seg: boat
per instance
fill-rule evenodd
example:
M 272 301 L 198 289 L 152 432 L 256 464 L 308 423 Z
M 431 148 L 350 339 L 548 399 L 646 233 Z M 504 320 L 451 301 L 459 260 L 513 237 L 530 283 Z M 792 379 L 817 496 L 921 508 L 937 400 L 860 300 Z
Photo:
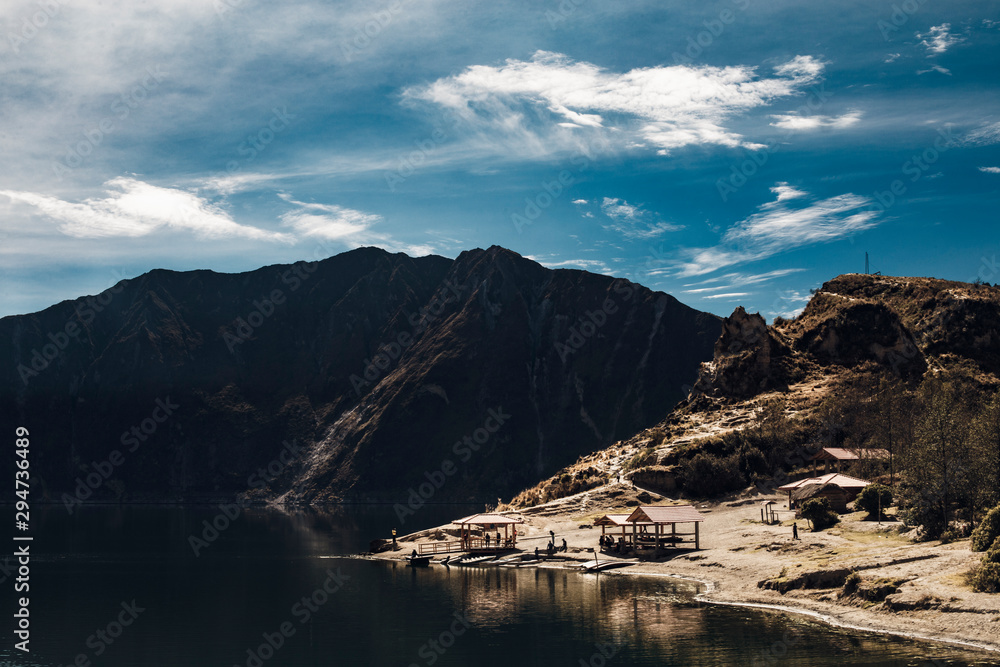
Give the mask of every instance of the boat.
M 460 560 L 457 564 L 464 565 L 473 565 L 486 562 L 492 560 L 496 557 L 494 556 L 479 556 Z
M 427 567 L 430 562 L 431 558 L 430 554 L 425 556 L 410 556 L 406 558 L 408 566 L 413 567 Z
M 581 563 L 580 568 L 589 572 L 598 572 L 616 568 L 629 566 L 634 564 L 634 563 L 622 561 L 607 561 L 599 562 L 594 560 Z

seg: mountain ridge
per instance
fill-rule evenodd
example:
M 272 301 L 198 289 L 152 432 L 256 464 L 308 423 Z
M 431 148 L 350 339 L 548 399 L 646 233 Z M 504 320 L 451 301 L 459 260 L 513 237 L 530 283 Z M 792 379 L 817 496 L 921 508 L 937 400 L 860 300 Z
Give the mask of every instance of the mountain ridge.
M 5 422 L 33 427 L 39 447 L 32 467 L 51 498 L 73 491 L 117 449 L 126 460 L 85 495 L 108 501 L 185 500 L 232 496 L 291 502 L 401 499 L 452 453 L 452 445 L 480 429 L 490 412 L 512 415 L 434 499 L 489 500 L 596 448 L 661 419 L 694 380 L 698 363 L 709 357 L 720 319 L 628 281 L 570 269 L 551 270 L 498 246 L 466 251 L 453 260 L 436 256 L 416 258 L 366 247 L 315 262 L 268 266 L 244 273 L 155 270 L 118 284 L 101 293 L 58 303 L 37 313 L 0 318 L 0 414 Z M 287 456 L 291 442 L 299 454 L 263 483 L 249 474 Z M 159 400 L 178 406 L 163 422 L 152 419 Z M 146 438 L 134 452 L 123 446 L 135 427 Z

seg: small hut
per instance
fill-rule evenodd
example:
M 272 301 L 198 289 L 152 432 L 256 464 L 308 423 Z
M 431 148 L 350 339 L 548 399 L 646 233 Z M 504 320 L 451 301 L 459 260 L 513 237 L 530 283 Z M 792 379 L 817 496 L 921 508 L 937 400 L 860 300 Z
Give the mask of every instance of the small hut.
M 845 489 L 834 483 L 819 484 L 815 483 L 808 483 L 793 491 L 792 496 L 797 508 L 796 517 L 800 517 L 802 503 L 811 498 L 826 498 L 832 510 L 842 513 L 846 512 L 849 494 Z
M 831 483 L 841 488 L 847 495 L 847 502 L 853 501 L 861 491 L 861 490 L 872 483 L 865 480 L 839 473 L 831 473 L 820 477 L 808 478 L 780 486 L 778 490 L 788 492 L 788 509 L 795 509 L 796 505 L 793 493 L 804 486 L 811 484 L 823 485 Z
M 889 458 L 889 452 L 884 449 L 857 449 L 835 448 L 823 448 L 812 457 L 814 476 L 817 471 L 817 462 L 824 462 L 824 473 L 829 473 L 832 463 L 836 472 L 840 472 L 844 465 L 851 464 L 862 459 L 885 460 Z

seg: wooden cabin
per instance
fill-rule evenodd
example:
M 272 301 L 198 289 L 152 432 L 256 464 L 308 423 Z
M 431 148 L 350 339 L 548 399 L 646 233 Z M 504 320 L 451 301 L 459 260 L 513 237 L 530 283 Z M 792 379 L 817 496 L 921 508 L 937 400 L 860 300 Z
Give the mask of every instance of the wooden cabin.
M 800 487 L 793 492 L 792 496 L 797 508 L 796 517 L 801 517 L 801 505 L 807 500 L 813 498 L 826 498 L 833 510 L 839 513 L 846 513 L 849 495 L 847 491 L 835 483 L 828 483 L 824 484 L 810 483 Z
M 889 459 L 889 452 L 884 449 L 857 449 L 835 448 L 823 448 L 812 457 L 814 476 L 817 471 L 817 462 L 824 462 L 824 473 L 829 473 L 832 463 L 836 472 L 841 472 L 843 467 L 863 459 L 884 460 Z
M 863 489 L 872 483 L 868 481 L 839 473 L 832 473 L 818 477 L 808 478 L 780 486 L 777 490 L 784 491 L 788 494 L 788 509 L 796 509 L 796 503 L 792 493 L 805 486 L 811 484 L 820 485 L 833 484 L 842 489 L 846 494 L 847 502 L 852 502 Z

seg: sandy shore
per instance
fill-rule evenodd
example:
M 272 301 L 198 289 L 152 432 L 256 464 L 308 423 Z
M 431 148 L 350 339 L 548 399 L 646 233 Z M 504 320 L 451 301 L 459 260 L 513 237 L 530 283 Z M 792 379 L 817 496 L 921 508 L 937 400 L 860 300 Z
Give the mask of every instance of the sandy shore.
M 963 576 L 982 556 L 970 551 L 968 539 L 948 544 L 911 542 L 894 522 L 865 522 L 861 514 L 845 515 L 837 527 L 816 533 L 808 531 L 806 521 L 798 520 L 800 540 L 792 540 L 792 512 L 785 510 L 785 496 L 756 496 L 695 505 L 706 517 L 701 526 L 701 550 L 678 550 L 654 561 L 622 558 L 635 564 L 608 572 L 611 577 L 644 574 L 677 576 L 705 583 L 700 599 L 713 603 L 756 606 L 777 611 L 808 614 L 826 622 L 845 627 L 1000 651 L 1000 596 L 973 592 Z M 612 485 L 519 512 L 525 521 L 517 548 L 525 553 L 544 548 L 554 530 L 557 544 L 566 539 L 568 561 L 552 562 L 552 566 L 575 567 L 575 561 L 593 560 L 601 530 L 591 526 L 594 519 L 608 512 L 631 512 L 638 498 L 644 505 L 672 502 L 652 494 L 651 498 L 629 484 Z M 897 591 L 876 602 L 841 595 L 844 570 L 857 570 L 866 589 L 890 579 Z M 398 550 L 377 554 L 378 558 L 405 558 L 419 543 L 455 539 L 446 532 L 455 526 L 442 526 L 401 537 Z M 777 500 L 781 524 L 767 526 L 761 522 L 760 500 Z M 758 587 L 760 581 L 782 578 L 785 586 L 808 580 L 809 588 L 793 588 L 784 592 Z M 614 555 L 601 553 L 600 560 L 617 560 Z

